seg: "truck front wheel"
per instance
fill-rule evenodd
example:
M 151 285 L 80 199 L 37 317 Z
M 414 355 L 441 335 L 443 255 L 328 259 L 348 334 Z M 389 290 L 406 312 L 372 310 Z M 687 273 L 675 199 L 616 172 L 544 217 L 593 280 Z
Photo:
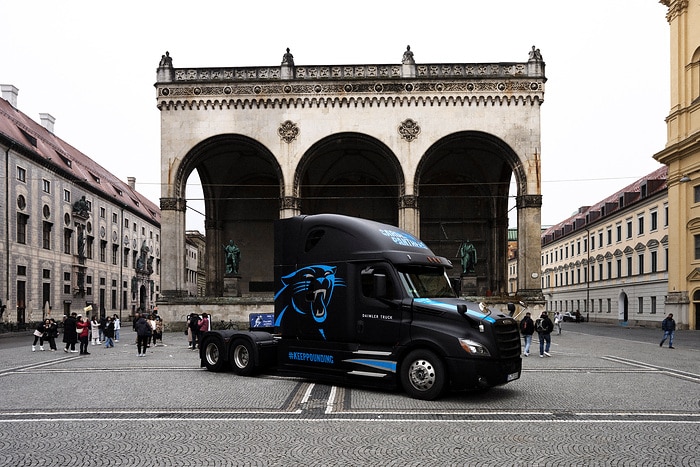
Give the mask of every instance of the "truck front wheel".
M 446 371 L 443 363 L 436 354 L 428 350 L 414 350 L 408 354 L 402 363 L 400 376 L 403 388 L 409 396 L 417 399 L 428 400 L 433 400 L 438 398 L 443 392 L 445 388 L 446 378 Z
M 255 368 L 254 354 L 252 344 L 246 339 L 237 339 L 232 343 L 231 350 L 230 363 L 233 371 L 238 375 L 244 376 L 248 376 L 252 374 Z
M 204 364 L 207 370 L 217 372 L 222 370 L 224 364 L 223 360 L 224 350 L 224 344 L 216 339 L 211 339 L 204 342 Z

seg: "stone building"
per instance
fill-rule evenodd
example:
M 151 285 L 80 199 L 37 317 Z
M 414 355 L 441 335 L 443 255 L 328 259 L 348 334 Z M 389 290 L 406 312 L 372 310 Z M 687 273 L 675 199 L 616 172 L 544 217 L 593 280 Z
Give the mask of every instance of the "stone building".
M 137 308 L 149 309 L 154 306 L 160 292 L 160 209 L 135 190 L 135 177 L 123 182 L 91 159 L 54 134 L 54 118 L 48 114 L 41 114 L 41 125 L 17 109 L 18 89 L 11 85 L 2 85 L 2 98 L 0 102 L 0 147 L 4 160 L 0 167 L 0 190 L 5 201 L 0 219 L 0 297 L 5 308 L 1 321 L 5 326 L 16 327 L 48 317 L 60 320 L 64 314 L 83 311 L 84 306 L 92 305 L 94 313 L 119 315 L 126 319 Z
M 668 166 L 669 235 L 669 263 L 675 265 L 669 271 L 666 311 L 674 314 L 676 321 L 692 329 L 700 329 L 700 5 L 697 1 L 677 0 L 660 0 L 668 8 L 666 19 L 670 26 L 670 105 L 670 112 L 666 118 L 668 139 L 665 148 L 653 156 L 656 160 Z
M 542 233 L 542 286 L 548 312 L 579 312 L 590 320 L 633 325 L 659 325 L 665 316 L 665 303 L 669 272 L 669 204 L 666 183 L 667 168 L 664 166 L 594 205 L 579 208 L 577 213 L 560 223 L 550 227 Z
M 188 278 L 188 286 L 194 296 L 205 296 L 206 286 L 206 270 L 204 261 L 205 255 L 206 241 L 204 235 L 197 230 L 188 230 L 185 232 L 187 244 L 196 250 L 188 253 L 187 268 L 194 273 L 194 279 Z M 194 287 L 191 287 L 190 282 L 194 281 Z M 196 261 L 191 260 L 196 256 Z
M 539 275 L 541 186 L 540 149 L 540 107 L 544 99 L 545 65 L 539 50 L 534 47 L 523 62 L 475 63 L 421 63 L 409 47 L 394 64 L 327 65 L 305 66 L 287 50 L 280 65 L 236 68 L 176 68 L 169 53 L 164 54 L 157 69 L 156 95 L 161 117 L 161 205 L 163 233 L 163 295 L 159 310 L 178 318 L 194 306 L 214 314 L 259 306 L 271 311 L 273 291 L 273 220 L 297 215 L 328 212 L 359 216 L 395 225 L 420 237 L 433 251 L 458 263 L 459 246 L 467 240 L 476 247 L 479 259 L 472 274 L 460 276 L 459 266 L 452 273 L 461 282 L 463 294 L 501 296 L 507 295 L 508 211 L 511 201 L 518 214 L 519 274 L 517 288 L 522 297 L 532 303 L 542 303 Z M 196 170 L 204 192 L 207 297 L 194 303 L 187 300 L 183 260 L 187 178 Z M 237 295 L 226 302 L 223 245 L 234 239 L 242 252 Z M 515 193 L 509 193 L 511 180 L 515 181 Z

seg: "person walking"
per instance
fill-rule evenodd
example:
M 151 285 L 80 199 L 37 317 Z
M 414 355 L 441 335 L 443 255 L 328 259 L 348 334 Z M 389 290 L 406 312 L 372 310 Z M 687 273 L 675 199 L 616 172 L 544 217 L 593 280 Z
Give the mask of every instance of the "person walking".
M 55 320 L 51 318 L 47 321 L 49 321 L 49 326 L 47 331 L 47 335 L 51 351 L 57 351 L 56 340 L 58 336 L 58 326 Z
M 121 325 L 120 320 L 117 314 L 113 314 L 114 332 L 114 342 L 118 343 L 119 341 L 120 333 L 120 329 Z
M 114 347 L 114 334 L 115 336 L 114 322 L 112 318 L 108 316 L 106 319 L 105 329 L 104 330 L 105 344 L 105 348 Z
M 88 351 L 89 338 L 90 334 L 90 321 L 87 317 L 83 317 L 80 315 L 78 315 L 78 320 L 76 326 L 78 333 L 78 339 L 80 343 L 80 351 L 79 355 L 91 355 Z
M 47 337 L 47 326 L 48 320 L 40 322 L 36 328 L 33 333 L 34 338 L 32 346 L 32 352 L 36 351 L 36 345 L 38 341 L 41 352 L 45 350 L 43 346 L 44 341 Z
M 676 324 L 673 318 L 673 314 L 671 312 L 662 322 L 662 329 L 664 332 L 663 337 L 659 345 L 661 348 L 668 337 L 669 339 L 669 348 L 674 349 L 673 343 L 676 326 Z
M 70 313 L 72 314 L 64 319 L 64 334 L 63 341 L 65 344 L 64 352 L 69 352 L 73 353 L 78 352 L 75 350 L 75 346 L 78 341 L 77 326 L 77 320 L 76 313 Z
M 531 312 L 527 312 L 520 324 L 521 335 L 522 334 L 525 341 L 524 351 L 523 356 L 528 357 L 529 355 L 532 338 L 535 331 L 535 326 L 533 321 L 531 318 Z
M 546 312 L 542 312 L 541 316 L 537 320 L 535 324 L 535 328 L 539 336 L 540 358 L 545 357 L 551 357 L 549 351 L 551 343 L 551 333 L 554 328 L 554 326 L 551 320 L 548 316 Z
M 162 346 L 162 341 L 163 327 L 164 329 L 163 322 L 161 318 L 161 317 L 156 315 L 155 318 L 155 328 L 153 332 L 153 345 L 155 348 L 156 344 L 156 340 L 160 340 Z
M 91 324 L 91 329 L 92 345 L 97 345 L 100 343 L 101 339 L 100 332 L 101 334 L 100 323 L 96 315 L 92 317 Z
M 554 325 L 557 327 L 558 331 L 558 335 L 561 335 L 563 317 L 560 312 L 556 312 L 554 316 Z
M 204 333 L 210 330 L 210 326 L 209 328 L 210 322 L 207 313 L 202 313 L 202 318 L 198 321 L 197 340 L 200 344 L 201 346 L 201 338 Z M 195 350 L 194 347 L 193 350 Z
M 137 335 L 137 348 L 139 357 L 145 357 L 149 339 L 152 333 L 152 329 L 150 324 L 143 315 L 140 315 L 134 325 Z
M 198 337 L 199 324 L 198 324 L 200 317 L 195 313 L 191 313 L 188 322 L 188 326 L 190 331 L 191 337 L 189 340 L 190 342 L 191 350 L 196 350 L 197 345 Z

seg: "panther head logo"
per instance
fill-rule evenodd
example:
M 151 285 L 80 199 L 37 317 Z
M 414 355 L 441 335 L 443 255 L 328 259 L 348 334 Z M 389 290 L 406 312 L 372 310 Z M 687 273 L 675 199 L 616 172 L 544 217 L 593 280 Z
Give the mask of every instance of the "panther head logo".
M 336 266 L 314 265 L 301 268 L 281 278 L 282 287 L 274 297 L 275 301 L 281 299 L 285 301 L 284 305 L 274 325 L 279 326 L 286 311 L 290 309 L 299 314 L 310 316 L 317 325 L 320 333 L 325 338 L 325 334 L 322 326 L 327 317 L 328 306 L 331 301 L 335 287 L 345 286 L 343 279 L 336 277 Z

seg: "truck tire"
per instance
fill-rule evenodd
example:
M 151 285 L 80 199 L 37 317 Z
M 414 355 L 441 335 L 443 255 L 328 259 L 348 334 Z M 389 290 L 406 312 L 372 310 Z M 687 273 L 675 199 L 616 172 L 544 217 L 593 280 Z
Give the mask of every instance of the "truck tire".
M 433 400 L 438 398 L 444 392 L 447 374 L 443 362 L 436 354 L 428 350 L 423 350 L 419 349 L 410 352 L 404 359 L 402 363 L 400 377 L 402 386 L 407 394 L 414 398 L 424 400 Z
M 232 369 L 237 375 L 245 376 L 249 376 L 255 371 L 255 361 L 253 347 L 250 341 L 246 339 L 239 338 L 234 340 L 231 346 L 230 364 Z
M 217 372 L 222 371 L 224 366 L 223 356 L 225 351 L 225 346 L 219 339 L 209 339 L 204 342 L 203 362 L 207 370 Z

